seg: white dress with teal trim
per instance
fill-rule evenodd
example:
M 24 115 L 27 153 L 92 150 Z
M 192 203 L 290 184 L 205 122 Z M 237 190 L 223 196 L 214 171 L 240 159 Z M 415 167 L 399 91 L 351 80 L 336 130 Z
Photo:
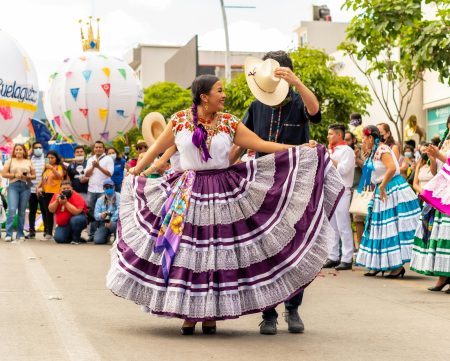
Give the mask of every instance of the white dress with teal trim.
M 372 270 L 395 270 L 410 261 L 415 232 L 419 221 L 420 209 L 418 199 L 415 193 L 400 174 L 398 161 L 390 148 L 382 143 L 378 148 L 373 158 L 374 169 L 371 180 L 376 186 L 373 199 L 369 202 L 369 209 L 365 224 L 365 229 L 356 260 L 356 264 Z M 379 185 L 382 181 L 387 170 L 381 159 L 383 153 L 390 153 L 396 165 L 396 173 L 386 187 L 387 200 L 381 201 L 379 193 Z

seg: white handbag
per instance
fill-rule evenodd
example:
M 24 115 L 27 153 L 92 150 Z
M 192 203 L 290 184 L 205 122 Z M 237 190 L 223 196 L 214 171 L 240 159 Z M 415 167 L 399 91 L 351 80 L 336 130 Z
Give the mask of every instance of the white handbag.
M 354 190 L 353 193 L 351 204 L 349 209 L 349 213 L 357 215 L 366 216 L 368 213 L 368 205 L 370 201 L 373 197 L 373 191 L 368 190 L 364 190 L 360 193 L 359 194 L 357 190 Z

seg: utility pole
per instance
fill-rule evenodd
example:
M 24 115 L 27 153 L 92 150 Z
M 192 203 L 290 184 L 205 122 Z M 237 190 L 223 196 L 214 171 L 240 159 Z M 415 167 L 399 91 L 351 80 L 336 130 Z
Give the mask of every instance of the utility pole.
M 225 8 L 238 8 L 240 9 L 255 8 L 255 6 L 225 6 L 224 4 L 224 0 L 220 0 L 221 7 L 224 26 L 225 36 L 226 47 L 225 66 L 225 78 L 227 82 L 231 82 L 231 55 L 229 45 L 229 36 L 227 20 L 226 12 Z

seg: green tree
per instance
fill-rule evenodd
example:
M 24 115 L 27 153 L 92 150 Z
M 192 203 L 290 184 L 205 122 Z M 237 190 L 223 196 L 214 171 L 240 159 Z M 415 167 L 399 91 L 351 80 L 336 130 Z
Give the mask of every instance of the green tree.
M 346 0 L 343 7 L 358 12 L 347 28 L 347 40 L 339 46 L 351 59 L 368 80 L 374 94 L 390 121 L 394 124 L 397 135 L 402 141 L 404 120 L 416 88 L 423 79 L 423 73 L 427 70 L 439 72 L 441 82 L 445 80 L 450 83 L 450 4 L 449 0 L 435 1 L 426 0 L 425 3 L 434 5 L 436 10 L 436 19 L 423 19 L 422 0 Z M 361 60 L 366 60 L 367 66 L 363 68 Z
M 367 115 L 366 108 L 372 101 L 367 87 L 359 85 L 354 78 L 338 75 L 333 64 L 334 59 L 321 50 L 301 47 L 290 53 L 296 75 L 300 78 L 305 85 L 313 91 L 319 101 L 322 114 L 322 121 L 318 124 L 311 124 L 310 129 L 311 139 L 327 144 L 326 138 L 329 125 L 336 122 L 347 124 L 349 120 L 349 115 L 353 112 L 358 112 Z M 241 74 L 225 85 L 226 99 L 226 110 L 242 118 L 246 110 L 254 99 L 246 83 L 245 75 Z
M 151 112 L 160 112 L 166 120 L 177 111 L 190 107 L 192 102 L 190 91 L 172 82 L 159 82 L 147 87 L 144 91 L 144 106 L 141 113 L 141 119 L 144 119 L 147 114 Z
M 158 82 L 144 89 L 144 106 L 141 112 L 140 118 L 143 120 L 148 113 L 153 112 L 158 112 L 162 114 L 166 120 L 176 111 L 190 107 L 192 102 L 190 91 L 181 87 L 175 83 L 167 82 Z M 123 136 L 116 138 L 112 143 L 122 154 L 126 145 L 130 146 L 136 143 L 138 140 L 143 138 L 140 128 L 135 127 Z M 135 156 L 135 150 L 131 146 L 130 150 L 131 156 Z

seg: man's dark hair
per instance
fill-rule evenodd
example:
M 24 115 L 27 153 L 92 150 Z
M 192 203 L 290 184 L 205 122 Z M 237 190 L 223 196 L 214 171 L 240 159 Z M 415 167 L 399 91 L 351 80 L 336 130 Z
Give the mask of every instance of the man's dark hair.
M 42 147 L 42 143 L 37 141 L 32 144 L 32 149 L 34 149 L 35 145 L 41 145 Z
M 414 149 L 416 148 L 416 144 L 415 140 L 411 139 L 406 141 L 405 140 L 405 145 L 409 145 L 410 146 Z
M 101 144 L 106 151 L 106 148 L 104 142 L 103 142 L 99 140 L 97 140 L 94 145 L 97 144 Z
M 360 113 L 353 112 L 355 113 L 351 113 L 350 118 L 350 120 L 355 120 L 353 119 L 362 120 L 362 117 Z
M 346 129 L 345 134 L 350 134 L 352 138 L 353 141 L 357 140 L 356 139 L 355 133 L 354 135 L 351 131 L 347 130 Z
M 69 185 L 72 186 L 72 182 L 70 180 L 66 179 L 64 180 L 62 180 L 61 185 L 61 186 L 65 185 Z
M 335 124 L 331 124 L 328 129 L 331 130 L 333 130 L 341 133 L 342 138 L 344 139 L 345 135 L 346 129 L 344 125 L 339 123 L 333 123 Z
M 79 145 L 74 148 L 74 153 L 77 149 L 81 149 L 85 152 L 86 152 L 84 148 L 84 146 Z
M 431 144 L 435 145 L 437 148 L 439 145 L 441 140 L 439 136 L 436 136 L 431 139 Z
M 272 51 L 267 53 L 263 56 L 262 60 L 272 59 L 277 60 L 281 67 L 287 67 L 291 69 L 293 72 L 293 63 L 290 57 L 289 56 L 285 51 L 280 50 L 278 51 Z

